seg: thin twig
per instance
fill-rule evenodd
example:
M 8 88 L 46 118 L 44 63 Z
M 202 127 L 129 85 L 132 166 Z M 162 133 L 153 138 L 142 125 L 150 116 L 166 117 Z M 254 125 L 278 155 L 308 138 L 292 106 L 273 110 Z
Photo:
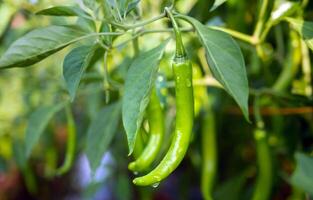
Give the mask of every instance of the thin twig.
M 165 17 L 165 12 L 159 15 L 143 21 L 137 23 L 132 25 L 119 23 L 118 22 L 114 22 L 104 19 L 105 21 L 106 22 L 112 25 L 122 29 L 125 30 L 134 29 L 140 27 L 142 27 L 149 24 L 159 20 Z

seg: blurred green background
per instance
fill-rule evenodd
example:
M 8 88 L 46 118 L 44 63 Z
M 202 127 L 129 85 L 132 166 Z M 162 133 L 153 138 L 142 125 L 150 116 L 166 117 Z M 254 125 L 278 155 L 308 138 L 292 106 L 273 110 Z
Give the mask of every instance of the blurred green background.
M 67 48 L 30 68 L 16 68 L 0 71 L 0 200 L 55 199 L 166 199 L 202 199 L 200 189 L 201 163 L 201 142 L 200 133 L 201 121 L 196 118 L 193 140 L 184 161 L 174 173 L 157 188 L 143 188 L 134 186 L 131 181 L 134 176 L 126 167 L 131 160 L 127 155 L 128 148 L 125 134 L 121 125 L 95 176 L 91 176 L 86 155 L 82 152 L 88 126 L 91 119 L 105 103 L 106 97 L 102 83 L 98 80 L 101 73 L 101 62 L 95 64 L 94 68 L 89 71 L 84 78 L 72 107 L 77 127 L 77 152 L 74 165 L 70 172 L 60 177 L 51 176 L 51 171 L 62 163 L 66 145 L 67 132 L 65 112 L 60 112 L 53 117 L 30 158 L 26 163 L 23 148 L 25 131 L 30 114 L 40 105 L 52 104 L 57 101 L 62 101 L 68 98 L 62 74 L 62 59 L 71 48 Z M 269 136 L 269 141 L 272 151 L 274 170 L 273 188 L 271 199 L 284 200 L 310 199 L 309 194 L 290 183 L 290 176 L 296 168 L 295 153 L 301 151 L 311 155 L 313 151 L 313 123 L 312 94 L 307 94 L 305 87 L 311 87 L 304 84 L 302 71 L 299 69 L 288 83 L 285 96 L 269 95 L 261 100 L 265 108 L 261 110 Z M 231 98 L 224 92 L 219 89 L 209 87 L 207 91 L 215 96 L 214 110 L 216 117 L 218 152 L 218 167 L 214 195 L 217 200 L 239 200 L 250 199 L 252 194 L 257 172 L 255 143 L 253 137 L 254 124 L 247 123 Z M 34 28 L 55 24 L 77 23 L 75 18 L 36 16 L 34 12 L 51 6 L 81 4 L 81 2 L 72 0 L 0 0 L 0 55 L 2 55 L 12 42 Z M 266 59 L 259 59 L 254 48 L 244 42 L 238 41 L 245 57 L 250 88 L 268 87 L 274 84 L 292 51 L 291 40 L 288 23 L 281 23 L 272 29 L 264 46 Z M 259 1 L 249 1 L 229 0 L 212 13 L 208 11 L 213 2 L 209 0 L 177 0 L 176 7 L 178 11 L 194 17 L 206 24 L 221 25 L 251 35 L 255 25 Z M 132 53 L 128 45 L 112 52 L 109 60 L 110 70 L 116 80 L 123 79 L 125 72 L 125 66 L 129 66 Z M 169 2 L 162 0 L 143 0 L 139 3 L 143 19 L 158 15 Z M 198 51 L 199 43 L 186 33 L 187 50 L 195 63 L 205 71 L 204 57 L 198 56 L 202 50 Z M 169 34 L 143 36 L 139 41 L 141 48 L 146 49 L 157 44 Z M 304 11 L 305 21 L 313 21 L 313 1 L 309 1 Z M 160 68 L 168 69 L 168 62 L 162 60 Z M 170 51 L 165 54 L 165 59 L 171 60 L 172 55 Z M 117 98 L 118 94 L 112 91 L 110 99 Z M 173 116 L 168 113 L 168 118 L 173 120 Z M 313 166 L 308 164 L 309 169 L 313 170 Z M 312 59 L 312 51 L 308 55 Z M 308 74 L 312 78 L 312 71 Z

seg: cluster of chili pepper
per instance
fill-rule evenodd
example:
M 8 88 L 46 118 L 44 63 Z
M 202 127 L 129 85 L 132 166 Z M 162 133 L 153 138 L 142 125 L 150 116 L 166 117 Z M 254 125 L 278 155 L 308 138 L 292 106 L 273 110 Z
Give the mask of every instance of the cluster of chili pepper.
M 170 146 L 167 152 L 161 161 L 154 169 L 144 176 L 138 177 L 133 180 L 134 184 L 142 186 L 157 185 L 174 171 L 182 161 L 187 151 L 191 138 L 193 126 L 194 115 L 199 113 L 200 107 L 204 107 L 205 113 L 203 117 L 203 124 L 205 124 L 202 129 L 203 145 L 202 179 L 201 183 L 203 196 L 207 199 L 211 199 L 211 196 L 216 168 L 216 153 L 214 117 L 209 99 L 206 93 L 206 88 L 194 88 L 192 83 L 193 75 L 193 71 L 197 71 L 197 76 L 202 76 L 201 70 L 198 65 L 193 69 L 191 62 L 188 58 L 182 40 L 181 33 L 175 20 L 170 11 L 166 9 L 167 14 L 171 21 L 174 29 L 176 42 L 176 50 L 172 65 L 173 77 L 175 81 L 176 109 L 176 117 L 175 128 Z M 129 164 L 128 168 L 136 173 L 140 172 L 144 172 L 148 170 L 151 165 L 156 159 L 161 149 L 161 145 L 164 137 L 165 127 L 163 110 L 156 87 L 151 90 L 150 101 L 147 108 L 147 115 L 149 127 L 149 138 L 144 148 L 142 137 L 143 128 L 141 128 L 137 136 L 134 153 L 135 160 Z M 201 90 L 201 100 L 199 101 L 198 94 Z M 203 99 L 203 91 L 206 98 Z
M 159 164 L 149 173 L 141 177 L 136 178 L 133 180 L 134 184 L 144 186 L 157 184 L 175 170 L 183 159 L 187 151 L 189 144 L 193 126 L 194 108 L 194 103 L 192 83 L 192 68 L 190 60 L 187 58 L 186 53 L 178 26 L 174 18 L 168 9 L 167 11 L 168 15 L 172 22 L 175 31 L 176 45 L 176 51 L 172 66 L 175 81 L 176 103 L 176 122 L 175 129 L 170 147 L 166 154 Z M 150 132 L 150 137 L 146 147 L 142 150 L 142 154 L 133 162 L 129 164 L 129 169 L 137 172 L 146 170 L 155 159 L 160 149 L 164 133 L 163 111 L 155 89 L 153 89 L 148 107 L 149 124 Z
M 137 146 L 142 145 L 142 138 L 140 138 L 144 129 L 142 128 L 140 133 L 138 134 L 135 147 L 135 157 L 137 157 L 136 161 L 129 164 L 129 169 L 137 172 L 141 172 L 149 167 L 153 161 L 154 161 L 158 154 L 160 149 L 163 138 L 164 132 L 164 126 L 163 113 L 162 108 L 157 95 L 155 88 L 153 88 L 151 95 L 149 104 L 147 110 L 150 131 L 150 136 L 147 144 L 145 148 L 139 149 L 137 152 Z
M 174 171 L 182 161 L 187 151 L 191 139 L 192 133 L 194 116 L 201 115 L 202 120 L 201 123 L 202 155 L 201 166 L 202 170 L 201 175 L 201 191 L 204 199 L 209 200 L 213 199 L 212 195 L 216 173 L 217 165 L 217 146 L 216 141 L 215 118 L 213 110 L 213 97 L 208 94 L 205 86 L 193 86 L 192 81 L 193 78 L 201 78 L 202 74 L 199 66 L 192 67 L 191 61 L 188 58 L 183 43 L 180 30 L 169 9 L 165 9 L 172 23 L 175 35 L 176 43 L 176 50 L 172 65 L 173 77 L 175 81 L 176 107 L 176 116 L 175 129 L 172 138 L 171 144 L 166 154 L 157 166 L 146 175 L 135 178 L 132 183 L 141 186 L 156 186 Z M 142 136 L 147 134 L 142 127 L 137 136 L 134 153 L 135 160 L 129 164 L 128 168 L 136 173 L 141 172 L 146 172 L 155 160 L 160 152 L 165 130 L 163 110 L 156 87 L 154 87 L 151 92 L 150 101 L 147 110 L 149 129 L 149 138 L 145 146 Z M 259 171 L 259 175 L 257 179 L 254 193 L 252 198 L 256 200 L 266 198 L 270 195 L 271 181 L 272 176 L 270 151 L 267 141 L 266 133 L 262 126 L 254 131 L 254 135 L 257 145 L 257 155 Z M 200 112 L 201 108 L 204 112 Z

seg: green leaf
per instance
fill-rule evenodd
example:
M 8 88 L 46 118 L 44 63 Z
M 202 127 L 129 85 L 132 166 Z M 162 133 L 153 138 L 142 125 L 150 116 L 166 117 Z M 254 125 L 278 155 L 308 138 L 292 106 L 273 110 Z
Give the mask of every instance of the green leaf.
M 37 13 L 36 11 L 36 15 L 40 15 L 57 16 L 78 16 L 90 18 L 90 16 L 83 10 L 80 7 L 76 6 L 57 6 L 53 7 L 38 11 Z
M 29 157 L 34 147 L 38 142 L 41 135 L 51 119 L 55 113 L 59 111 L 63 108 L 65 104 L 63 103 L 60 104 L 45 106 L 40 107 L 33 112 L 30 116 L 28 123 L 27 130 L 26 128 L 25 145 L 26 157 Z
M 119 2 L 116 1 L 118 0 L 104 0 L 103 4 L 104 8 L 103 6 L 105 12 L 103 13 L 105 13 L 105 17 L 115 17 L 115 19 L 118 18 L 118 15 L 122 16 L 121 15 L 119 7 Z
M 112 140 L 118 126 L 119 122 L 121 103 L 119 102 L 107 106 L 100 110 L 97 114 L 93 119 L 88 129 L 86 145 L 86 154 L 88 158 L 90 165 L 92 171 L 95 172 L 98 166 L 99 166 L 104 154 L 107 150 Z
M 133 0 L 129 2 L 128 5 L 126 13 L 127 12 L 128 13 L 134 9 L 135 9 L 137 5 L 140 1 L 141 0 Z
M 248 81 L 243 56 L 239 47 L 232 37 L 222 31 L 214 30 L 206 26 L 205 26 L 195 19 L 190 17 L 184 16 L 183 18 L 187 20 L 192 23 L 195 28 L 199 38 L 206 51 L 206 58 L 213 76 L 222 84 L 225 89 L 234 99 L 240 107 L 246 119 L 249 121 L 248 106 L 248 98 L 249 94 Z
M 136 7 L 136 5 L 141 1 L 139 0 L 119 0 L 119 8 L 120 12 L 124 15 L 122 16 L 126 16 L 126 14 Z
M 152 86 L 153 86 L 156 78 L 158 67 L 159 62 L 162 57 L 165 47 L 168 41 L 164 42 L 157 47 L 145 52 L 141 53 L 135 58 L 130 67 L 127 74 L 125 84 L 125 92 L 123 98 L 122 114 L 123 120 L 123 124 L 126 132 L 128 143 L 129 150 L 129 154 L 131 154 L 133 150 L 136 137 L 138 131 L 142 122 L 143 115 L 149 101 L 149 98 Z
M 98 5 L 97 0 L 83 0 L 83 4 L 87 7 L 92 10 L 95 10 L 96 9 Z
M 214 10 L 222 4 L 228 0 L 215 0 L 213 5 L 210 9 L 210 12 Z
M 98 32 L 97 31 L 96 25 L 94 21 L 89 19 L 90 18 L 79 17 L 78 18 L 75 24 L 81 28 L 85 30 L 87 31 L 85 32 L 90 32 L 90 33 L 94 32 Z
M 94 45 L 90 46 L 82 46 L 75 48 L 68 54 L 66 56 L 64 60 L 63 67 L 63 76 L 65 80 L 67 88 L 71 98 L 71 101 L 73 101 L 75 97 L 77 89 L 79 85 L 80 81 L 94 54 L 96 49 Z
M 295 155 L 296 160 L 297 164 L 296 168 L 292 175 L 291 180 L 291 184 L 295 185 L 296 187 L 300 188 L 305 191 L 313 195 L 313 157 L 299 152 L 298 151 Z
M 219 185 L 218 186 L 215 193 L 214 194 L 214 199 L 219 200 L 224 200 L 229 199 L 234 200 L 238 200 L 242 199 L 242 191 L 245 185 L 245 184 L 247 177 L 247 173 L 245 172 L 241 172 L 241 173 L 231 178 L 230 178 L 223 182 Z
M 295 29 L 301 36 L 311 50 L 313 50 L 313 22 L 305 21 L 297 19 L 291 18 L 287 18 L 287 21 L 292 24 L 292 25 Z
M 110 32 L 112 31 L 110 25 L 106 22 L 102 22 L 100 27 L 100 31 L 103 32 Z M 111 46 L 113 41 L 113 37 L 109 35 L 105 35 L 107 36 L 101 36 L 102 40 L 106 45 Z
M 108 1 L 109 0 L 104 0 L 101 5 L 103 11 L 104 17 L 105 19 L 110 21 L 115 22 L 118 17 L 118 15 L 116 11 L 118 9 L 113 9 L 114 7 L 115 6 L 111 4 L 113 3 Z
M 15 162 L 19 169 L 25 169 L 26 167 L 27 159 L 25 153 L 25 145 L 24 141 L 20 140 L 21 139 L 14 138 L 12 142 L 13 142 L 12 147 L 13 158 Z
M 13 43 L 0 59 L 0 69 L 6 68 L 17 67 L 26 67 L 36 63 L 56 52 L 75 42 L 85 38 L 86 37 L 86 32 L 76 26 L 57 26 L 54 25 L 43 28 L 40 28 L 32 31 L 27 34 Z
M 141 0 L 104 0 L 103 5 L 104 10 L 108 18 L 111 15 L 115 17 L 117 19 L 119 14 L 122 18 L 125 18 L 128 13 L 135 8 L 140 1 Z M 108 8 L 113 8 L 111 9 Z

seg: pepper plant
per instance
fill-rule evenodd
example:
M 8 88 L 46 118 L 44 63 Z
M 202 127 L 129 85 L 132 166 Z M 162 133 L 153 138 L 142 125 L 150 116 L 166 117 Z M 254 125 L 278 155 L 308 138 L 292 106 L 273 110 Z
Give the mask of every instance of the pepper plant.
M 253 1 L 251 7 L 259 12 L 252 14 L 247 10 L 247 16 L 243 12 L 235 15 L 232 10 L 250 6 L 248 2 L 237 3 L 233 0 L 219 0 L 193 2 L 192 9 L 186 9 L 187 1 L 100 0 L 84 0 L 72 5 L 55 5 L 35 12 L 35 18 L 60 18 L 65 20 L 43 27 L 35 28 L 14 41 L 0 57 L 0 71 L 5 72 L 15 68 L 24 68 L 39 64 L 53 54 L 68 49 L 63 57 L 62 72 L 64 82 L 56 84 L 59 95 L 48 104 L 40 105 L 31 112 L 20 151 L 22 169 L 27 173 L 29 163 L 52 119 L 63 113 L 67 132 L 67 142 L 63 164 L 59 167 L 53 166 L 44 176 L 51 177 L 63 176 L 70 171 L 79 152 L 87 156 L 92 175 L 96 174 L 106 152 L 110 151 L 120 138 L 120 132 L 124 132 L 127 140 L 129 163 L 122 161 L 117 164 L 127 168 L 134 173 L 133 185 L 141 191 L 141 186 L 158 186 L 167 180 L 188 157 L 199 172 L 199 189 L 204 199 L 227 199 L 227 184 L 217 187 L 220 171 L 219 165 L 223 165 L 224 153 L 219 144 L 219 140 L 229 140 L 219 132 L 228 128 L 217 128 L 228 124 L 218 111 L 234 113 L 240 116 L 240 125 L 248 129 L 255 144 L 255 157 L 253 167 L 249 167 L 237 178 L 238 190 L 234 189 L 240 199 L 273 199 L 282 183 L 280 179 L 286 182 L 291 191 L 290 198 L 303 199 L 313 194 L 313 159 L 309 155 L 312 150 L 312 145 L 305 149 L 300 142 L 291 151 L 287 143 L 280 143 L 276 140 L 287 141 L 281 133 L 285 127 L 283 121 L 284 105 L 309 108 L 303 123 L 308 124 L 307 130 L 312 133 L 312 91 L 310 53 L 313 48 L 312 6 L 308 0 L 296 1 L 279 0 L 271 1 L 267 0 Z M 297 166 L 292 175 L 275 165 L 281 165 L 273 160 L 282 154 L 293 164 L 293 153 Z M 97 102 L 86 129 L 79 123 L 77 109 L 87 112 L 93 101 Z M 249 29 L 240 27 L 234 17 L 249 18 Z M 225 25 L 221 18 L 212 16 L 221 10 L 228 8 Z M 240 197 L 239 191 L 245 186 L 251 191 Z M 95 96 L 82 92 L 90 85 Z M 151 16 L 147 14 L 154 3 L 158 5 L 158 10 L 154 9 Z M 223 109 L 223 104 L 235 105 L 239 108 Z M 251 174 L 254 180 L 252 185 L 244 182 Z M 141 192 L 140 196 L 144 199 L 145 193 Z M 272 117 L 274 112 L 280 115 Z M 30 182 L 27 187 L 32 188 Z

